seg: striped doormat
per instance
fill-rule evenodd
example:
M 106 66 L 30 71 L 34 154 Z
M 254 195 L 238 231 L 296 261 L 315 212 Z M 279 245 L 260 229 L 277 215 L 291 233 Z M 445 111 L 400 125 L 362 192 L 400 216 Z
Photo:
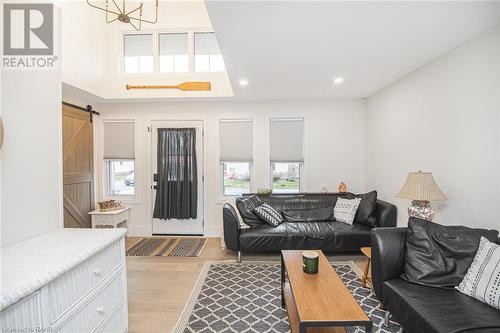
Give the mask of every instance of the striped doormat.
M 126 250 L 126 256 L 154 256 L 177 257 L 198 257 L 201 253 L 207 241 L 207 238 L 161 238 L 156 237 L 152 238 L 140 238 Z

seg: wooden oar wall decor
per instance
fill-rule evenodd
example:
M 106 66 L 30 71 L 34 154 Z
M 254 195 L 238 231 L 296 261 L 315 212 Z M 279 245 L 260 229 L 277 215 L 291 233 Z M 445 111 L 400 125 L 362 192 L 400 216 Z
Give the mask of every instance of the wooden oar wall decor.
M 184 82 L 177 85 L 131 85 L 127 84 L 126 87 L 127 90 L 134 89 L 178 89 L 184 91 L 211 91 L 211 82 Z

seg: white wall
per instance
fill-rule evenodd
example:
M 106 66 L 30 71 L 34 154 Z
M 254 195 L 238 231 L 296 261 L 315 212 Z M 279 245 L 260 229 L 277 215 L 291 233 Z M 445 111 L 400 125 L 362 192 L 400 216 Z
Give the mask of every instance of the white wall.
M 500 217 L 497 211 L 500 203 L 500 26 L 481 35 L 368 98 L 366 125 L 366 149 L 365 170 L 367 187 L 378 189 L 380 197 L 398 205 L 398 225 L 406 225 L 409 200 L 397 199 L 394 196 L 403 184 L 409 171 L 431 171 L 441 189 L 447 194 L 449 201 L 443 204 L 433 203 L 437 211 L 436 221 L 450 225 L 459 224 L 500 229 Z
M 56 229 L 62 225 L 62 202 L 61 99 L 61 70 L 58 68 L 53 70 L 3 70 L 1 77 L 1 104 L 5 133 L 4 145 L 1 150 L 1 247 Z M 58 24 L 56 20 L 55 31 L 55 53 L 60 56 L 58 45 L 60 46 Z M 55 19 L 60 16 L 56 10 Z
M 74 1 L 58 0 L 58 4 L 62 9 L 62 28 L 63 82 L 79 88 L 106 99 L 157 98 L 230 97 L 234 95 L 226 72 L 214 73 L 175 73 L 167 75 L 163 73 L 133 74 L 126 74 L 122 72 L 123 44 L 123 33 L 138 33 L 130 24 L 126 24 L 116 21 L 107 25 L 104 12 L 89 6 L 86 1 Z M 211 23 L 203 0 L 191 0 L 189 1 L 160 1 L 158 21 L 156 24 L 144 24 L 140 33 L 166 32 L 212 31 Z M 188 92 L 171 89 L 126 90 L 126 84 L 138 85 L 163 84 L 177 84 L 188 81 L 211 81 L 211 91 Z M 154 18 L 154 1 L 145 1 L 144 18 Z M 154 43 L 153 53 L 157 53 Z M 95 4 L 100 2 L 91 1 Z
M 300 116 L 305 118 L 306 154 L 305 159 L 305 173 L 306 185 L 304 191 L 318 192 L 324 187 L 333 192 L 340 181 L 347 182 L 350 191 L 359 192 L 364 191 L 364 106 L 357 100 L 327 101 L 292 101 L 245 102 L 175 103 L 162 103 L 96 104 L 94 108 L 102 114 L 96 122 L 96 155 L 102 147 L 102 119 L 134 119 L 136 126 L 136 168 L 135 177 L 137 196 L 134 202 L 124 203 L 132 208 L 131 221 L 129 232 L 133 235 L 149 235 L 151 231 L 150 192 L 149 188 L 150 182 L 151 134 L 146 131 L 151 120 L 174 119 L 182 120 L 191 119 L 203 119 L 205 124 L 205 184 L 206 188 L 205 209 L 205 234 L 211 236 L 220 235 L 222 225 L 221 212 L 222 208 L 221 179 L 218 157 L 218 119 L 253 118 L 256 129 L 256 144 L 254 156 L 254 191 L 258 187 L 269 186 L 269 168 L 268 117 L 291 117 Z M 102 186 L 97 186 L 97 199 L 101 201 L 103 191 Z M 102 170 L 96 170 L 98 179 L 102 174 Z M 98 180 L 98 185 L 103 183 Z

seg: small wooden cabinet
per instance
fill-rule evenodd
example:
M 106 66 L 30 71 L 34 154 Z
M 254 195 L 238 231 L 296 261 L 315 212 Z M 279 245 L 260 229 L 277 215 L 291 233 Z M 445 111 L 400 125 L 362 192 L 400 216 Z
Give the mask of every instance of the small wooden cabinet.
M 116 228 L 120 227 L 127 228 L 127 225 L 130 218 L 130 208 L 123 208 L 119 209 L 110 211 L 105 211 L 95 210 L 88 213 L 91 217 L 92 228 L 96 228 L 99 226 L 111 226 L 112 228 Z

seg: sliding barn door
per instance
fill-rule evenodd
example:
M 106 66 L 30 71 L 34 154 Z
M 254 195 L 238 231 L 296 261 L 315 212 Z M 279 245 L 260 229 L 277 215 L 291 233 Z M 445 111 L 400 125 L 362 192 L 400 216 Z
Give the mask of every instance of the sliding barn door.
M 94 209 L 93 158 L 93 128 L 90 119 L 89 113 L 69 106 L 63 105 L 63 117 L 62 121 L 63 135 L 63 166 L 64 220 L 64 227 L 69 228 L 91 228 L 90 216 L 87 214 Z

